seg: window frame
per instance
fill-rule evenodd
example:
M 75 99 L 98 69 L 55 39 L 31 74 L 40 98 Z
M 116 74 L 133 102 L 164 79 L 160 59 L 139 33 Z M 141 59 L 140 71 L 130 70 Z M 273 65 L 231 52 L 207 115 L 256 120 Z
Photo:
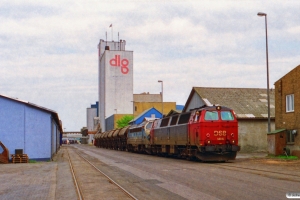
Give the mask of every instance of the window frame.
M 290 95 L 286 95 L 286 110 L 287 114 L 289 112 L 294 112 L 294 94 L 288 94 Z
M 286 143 L 289 144 L 294 144 L 295 142 L 295 135 L 291 132 L 294 130 L 286 130 Z

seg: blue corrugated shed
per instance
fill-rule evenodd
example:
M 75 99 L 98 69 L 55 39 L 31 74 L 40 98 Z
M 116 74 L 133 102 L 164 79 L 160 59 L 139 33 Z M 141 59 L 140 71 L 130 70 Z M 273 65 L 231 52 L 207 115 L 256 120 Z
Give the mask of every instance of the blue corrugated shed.
M 183 110 L 184 106 L 185 105 L 176 105 L 176 110 L 181 111 Z
M 0 94 L 0 140 L 9 150 L 10 154 L 14 154 L 16 149 L 23 149 L 23 153 L 28 155 L 29 159 L 40 160 L 50 160 L 54 154 L 58 151 L 61 143 L 61 137 L 62 129 L 58 114 L 54 111 L 37 105 L 32 103 L 12 98 Z
M 162 118 L 162 114 L 156 109 L 153 107 L 151 108 L 147 110 L 146 110 L 138 116 L 131 121 L 130 124 L 141 124 L 139 123 L 143 122 L 144 118 Z

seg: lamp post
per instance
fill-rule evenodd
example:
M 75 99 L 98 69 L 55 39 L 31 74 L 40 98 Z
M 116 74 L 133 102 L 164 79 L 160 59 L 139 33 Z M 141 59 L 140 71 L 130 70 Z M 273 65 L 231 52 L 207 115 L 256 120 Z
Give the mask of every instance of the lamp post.
M 162 80 L 158 80 L 159 84 L 160 82 L 161 84 L 162 89 L 161 92 L 162 90 L 161 95 L 162 109 L 162 119 L 163 117 L 163 109 L 164 111 L 163 106 L 163 81 Z
M 265 24 L 266 40 L 266 59 L 267 75 L 267 90 L 268 106 L 268 132 L 272 131 L 271 130 L 270 125 L 270 103 L 269 86 L 269 71 L 268 54 L 268 46 L 267 29 L 267 15 L 266 13 L 258 12 L 257 15 L 261 17 L 265 16 Z
M 134 104 L 136 102 L 132 101 L 130 101 L 133 103 L 133 118 L 134 116 L 135 109 Z

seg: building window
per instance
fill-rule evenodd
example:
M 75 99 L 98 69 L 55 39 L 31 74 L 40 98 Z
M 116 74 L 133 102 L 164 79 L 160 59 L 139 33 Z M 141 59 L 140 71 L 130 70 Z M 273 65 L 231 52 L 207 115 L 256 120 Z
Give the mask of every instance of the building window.
M 294 110 L 294 94 L 289 94 L 291 95 L 287 95 L 286 98 L 286 112 L 293 112 Z
M 135 106 L 135 111 L 137 111 L 137 106 Z
M 287 133 L 286 142 L 289 143 L 294 143 L 295 141 L 295 134 L 296 133 L 292 132 L 296 130 L 287 130 L 286 133 Z

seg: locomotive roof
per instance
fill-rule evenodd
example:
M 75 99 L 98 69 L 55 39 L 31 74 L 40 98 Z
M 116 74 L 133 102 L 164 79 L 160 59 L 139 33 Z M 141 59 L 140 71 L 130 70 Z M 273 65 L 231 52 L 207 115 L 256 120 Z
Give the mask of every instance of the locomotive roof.
M 217 107 L 218 107 L 222 108 L 219 110 L 231 110 L 233 109 L 224 106 L 207 106 L 205 107 L 204 107 L 200 110 L 216 110 Z

